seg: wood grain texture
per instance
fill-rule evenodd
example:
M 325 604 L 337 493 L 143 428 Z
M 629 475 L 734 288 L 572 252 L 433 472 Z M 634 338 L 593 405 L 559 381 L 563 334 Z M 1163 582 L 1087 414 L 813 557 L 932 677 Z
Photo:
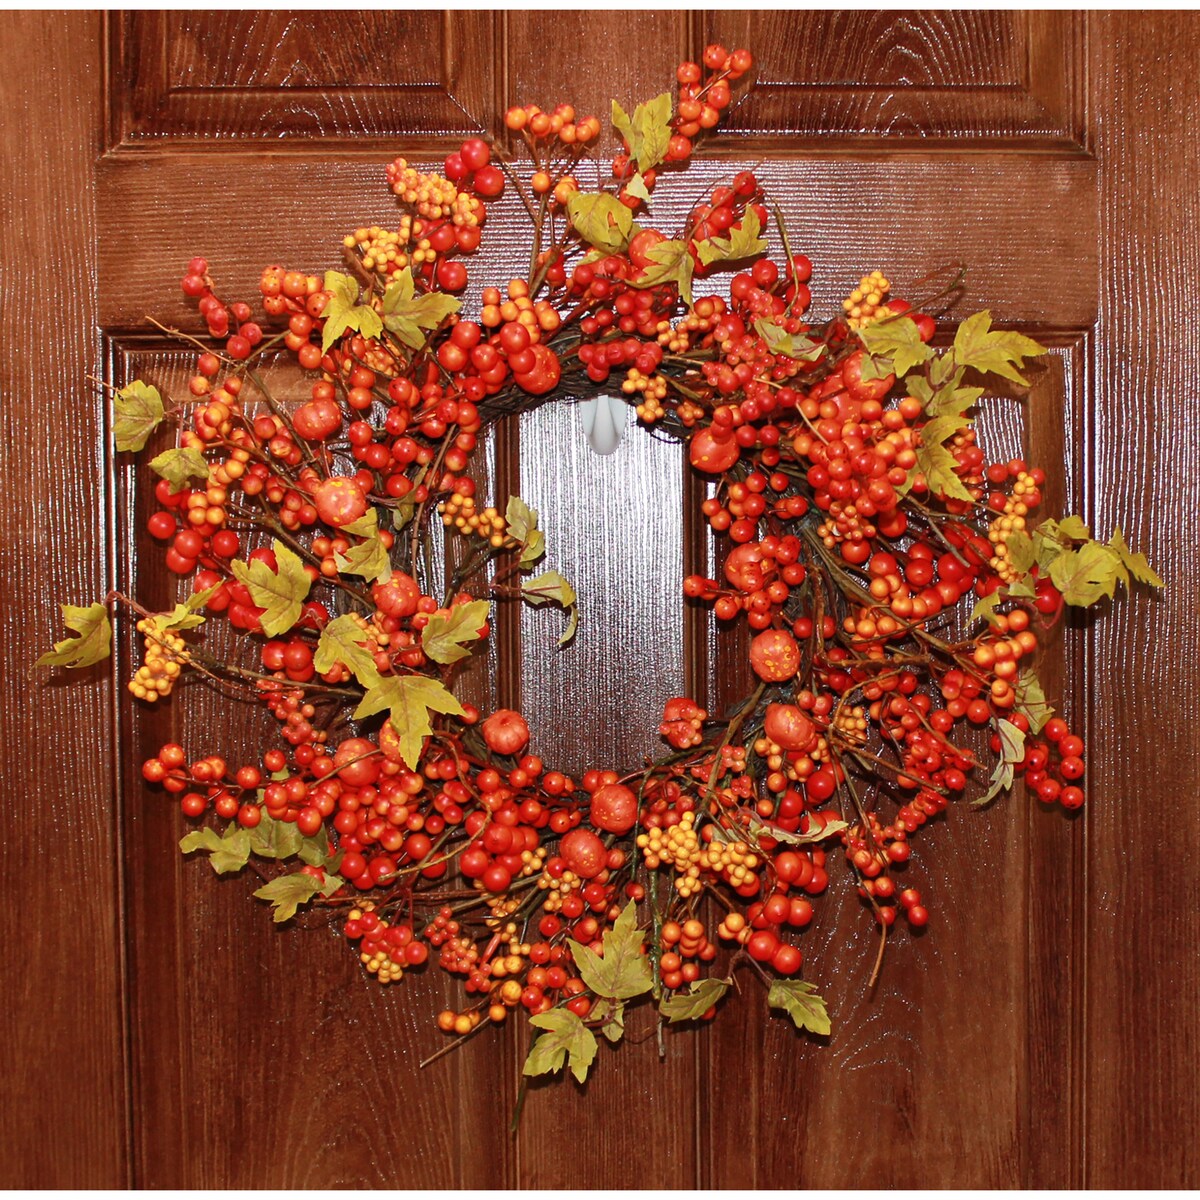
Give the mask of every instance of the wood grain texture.
M 828 1038 L 806 1038 L 766 1011 L 764 990 L 746 970 L 738 1020 L 718 1020 L 706 1037 L 710 1103 L 731 1075 L 751 1079 L 744 1120 L 710 1126 L 706 1138 L 706 1185 L 723 1188 L 923 1188 L 940 1179 L 968 1188 L 1067 1187 L 1073 1159 L 1040 1153 L 1033 1131 L 1052 1124 L 1067 1136 L 1082 1072 L 1072 1054 L 1081 1016 L 1069 1003 L 1073 980 L 1070 949 L 1081 933 L 1080 913 L 1060 896 L 1082 881 L 1082 826 L 1057 812 L 1044 810 L 1019 789 L 981 813 L 962 802 L 913 838 L 913 858 L 900 875 L 930 905 L 931 925 L 916 937 L 898 926 L 889 936 L 882 973 L 874 990 L 868 986 L 879 943 L 871 913 L 858 901 L 840 853 L 828 854 L 829 889 L 813 901 L 818 916 L 797 941 L 805 955 L 804 975 L 828 1002 L 834 1029 Z M 1073 417 L 1082 365 L 1077 339 L 1061 342 L 1063 359 L 1041 372 L 1028 400 L 985 399 L 980 424 L 988 457 L 1058 464 L 1073 441 Z M 1078 683 L 1078 673 L 1064 670 L 1064 647 L 1052 638 L 1038 667 L 1054 701 Z M 712 688 L 721 703 L 745 692 L 745 668 L 730 673 L 721 648 Z M 893 812 L 891 801 L 880 800 L 880 812 Z
M 1197 642 L 1200 565 L 1196 552 L 1196 514 L 1200 506 L 1200 441 L 1192 395 L 1200 346 L 1195 323 L 1181 316 L 1200 265 L 1200 203 L 1193 183 L 1200 166 L 1200 102 L 1188 64 L 1200 51 L 1200 18 L 1190 13 L 1088 16 L 1095 148 L 1101 167 L 1102 306 L 1096 336 L 1086 516 L 1101 535 L 1119 523 L 1131 545 L 1143 549 L 1169 586 L 1159 597 L 1141 591 L 1119 604 L 1091 632 L 1091 693 L 1096 700 L 1088 713 L 1090 845 L 1087 898 L 1087 1187 L 1196 1187 L 1200 1182 L 1200 1147 L 1188 1133 L 1200 1116 L 1196 1071 L 1200 1046 L 1199 912 L 1193 898 L 1200 879 L 1200 817 L 1195 800 L 1200 768 L 1200 730 L 1188 709 L 1200 677 Z
M 953 262 L 967 265 L 970 302 L 992 309 L 997 320 L 1069 329 L 1089 327 L 1096 314 L 1095 167 L 1086 160 L 947 156 L 929 159 L 818 159 L 762 162 L 758 172 L 767 191 L 779 199 L 795 248 L 814 260 L 814 305 L 825 312 L 835 307 L 865 271 L 883 264 L 900 291 Z M 383 162 L 350 157 L 221 159 L 183 153 L 151 160 L 107 159 L 100 168 L 100 292 L 103 324 L 110 329 L 138 329 L 150 307 L 164 323 L 195 326 L 194 306 L 177 289 L 182 268 L 195 253 L 207 253 L 223 296 L 256 299 L 262 266 L 275 261 L 296 269 L 321 270 L 339 265 L 341 234 L 363 224 L 395 222 L 396 208 L 383 180 Z M 494 203 L 472 279 L 491 282 L 498 265 L 527 258 L 529 225 L 515 196 Z M 655 202 L 655 217 L 667 231 L 682 224 L 693 200 L 738 169 L 727 163 L 703 160 Z M 241 196 L 253 222 L 227 200 L 230 194 Z M 217 172 L 221 187 L 196 186 Z M 765 236 L 778 248 L 773 229 Z
M 469 114 L 486 115 L 493 103 L 496 46 L 493 13 L 413 10 L 367 12 L 195 11 L 110 13 L 110 136 L 114 145 L 128 149 L 216 140 L 223 144 L 277 142 L 299 138 L 321 141 L 423 135 L 449 139 L 477 128 Z
M 101 449 L 105 434 L 105 405 L 95 385 L 99 347 L 96 330 L 94 158 L 100 136 L 100 18 L 95 14 L 5 13 L 0 22 L 7 53 L 41 65 L 39 74 L 8 72 L 0 86 L 6 114 L 0 140 L 7 160 L 23 164 L 0 182 L 0 325 L 8 348 L 0 365 L 0 496 L 4 533 L 0 546 L 0 605 L 4 627 L 0 764 L 11 785 L 2 853 L 6 896 L 4 928 L 11 955 L 0 991 L 0 1034 L 8 1051 L 0 1089 L 0 1186 L 8 1188 L 122 1188 L 127 1182 L 119 889 L 111 780 L 116 751 L 110 710 L 112 695 L 103 667 L 80 675 L 31 667 L 35 658 L 63 636 L 59 602 L 87 605 L 103 597 L 108 589 L 104 535 L 109 525 Z M 69 243 L 74 247 L 68 277 L 46 261 L 45 247 Z
M 277 723 L 260 705 L 233 702 L 235 695 L 196 679 L 155 709 L 124 704 L 128 733 L 122 758 L 131 976 L 130 1000 L 138 1185 L 157 1188 L 286 1188 L 502 1187 L 506 1122 L 491 1111 L 468 1114 L 459 1099 L 474 1087 L 514 1100 L 512 1051 L 503 1034 L 475 1039 L 422 1071 L 418 1064 L 445 1044 L 432 1021 L 438 1010 L 456 1002 L 456 983 L 436 968 L 417 973 L 389 991 L 363 976 L 352 951 L 317 911 L 276 929 L 266 906 L 250 897 L 258 883 L 250 872 L 219 880 L 199 856 L 184 860 L 177 843 L 188 827 L 171 797 L 142 783 L 139 764 L 167 741 L 179 741 L 193 757 L 219 752 L 236 764 L 259 762 L 264 745 L 275 744 Z M 127 473 L 122 491 L 123 528 L 135 531 L 123 554 L 121 584 L 154 610 L 172 605 L 178 583 L 162 566 L 162 547 L 143 531 L 154 506 L 152 492 Z M 192 365 L 188 352 L 117 344 L 111 366 L 117 382 L 146 377 L 171 396 L 184 396 Z M 212 621 L 204 634 L 208 648 L 253 666 L 224 621 Z M 302 397 L 304 389 L 285 385 L 275 393 L 283 404 Z
M 764 134 L 764 148 L 785 137 L 789 142 L 876 139 L 891 145 L 954 139 L 958 142 L 1010 142 L 1021 150 L 1078 148 L 1081 129 L 1081 21 L 1078 14 L 968 11 L 741 11 L 704 12 L 694 53 L 710 42 L 752 48 L 758 60 L 758 84 L 722 127 L 724 141 Z

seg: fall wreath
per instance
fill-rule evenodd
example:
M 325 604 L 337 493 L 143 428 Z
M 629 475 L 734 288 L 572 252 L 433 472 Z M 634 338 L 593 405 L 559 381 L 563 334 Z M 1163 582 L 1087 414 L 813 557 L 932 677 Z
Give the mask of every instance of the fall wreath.
M 278 923 L 304 908 L 326 910 L 374 980 L 390 984 L 431 958 L 464 982 L 464 1004 L 436 1018 L 445 1034 L 464 1036 L 523 1011 L 537 1030 L 525 1074 L 568 1069 L 583 1081 L 603 1036 L 619 1041 L 627 1005 L 652 1002 L 664 1023 L 712 1019 L 740 969 L 762 979 L 768 1004 L 818 1036 L 831 1030 L 823 1000 L 801 975 L 803 934 L 840 858 L 883 942 L 893 925 L 926 926 L 930 913 L 906 875 L 915 835 L 960 802 L 986 804 L 1021 778 L 1032 801 L 1080 807 L 1083 744 L 1049 705 L 1032 665 L 1043 631 L 1067 605 L 1090 606 L 1129 582 L 1162 583 L 1119 534 L 1097 542 L 1079 518 L 1037 517 L 1046 475 L 1023 461 L 986 462 L 971 417 L 989 374 L 1017 384 L 1042 346 L 976 312 L 936 349 L 934 317 L 897 298 L 879 270 L 865 275 L 829 320 L 810 314 L 810 270 L 752 171 L 738 171 L 695 205 L 681 230 L 653 228 L 652 198 L 747 84 L 751 54 L 713 46 L 677 69 L 677 89 L 610 118 L 624 143 L 603 186 L 584 191 L 579 178 L 606 177 L 594 150 L 603 125 L 569 106 L 510 108 L 498 137 L 471 137 L 434 173 L 397 158 L 385 171 L 400 212 L 394 227 L 359 227 L 344 238 L 345 270 L 313 274 L 270 265 L 260 279 L 265 320 L 218 296 L 205 259 L 192 259 L 181 282 L 206 323 L 188 395 L 169 404 L 152 384 L 137 380 L 111 394 L 116 450 L 137 453 L 173 421 L 181 435 L 148 463 L 158 479 L 149 530 L 192 591 L 169 612 L 150 612 L 124 594 L 63 612 L 69 635 L 39 662 L 81 668 L 111 653 L 113 608 L 133 613 L 144 654 L 129 687 L 139 703 L 154 704 L 180 685 L 220 685 L 277 717 L 279 739 L 250 764 L 229 763 L 217 749 L 164 745 L 141 769 L 197 825 L 180 843 L 223 875 L 254 867 Z M 747 622 L 754 690 L 723 714 L 682 696 L 665 701 L 658 760 L 571 776 L 544 764 L 518 711 L 481 712 L 454 693 L 461 665 L 488 641 L 493 602 L 560 606 L 572 640 L 576 595 L 548 556 L 537 514 L 517 496 L 486 503 L 468 470 L 486 425 L 554 396 L 587 396 L 596 444 L 613 432 L 613 400 L 635 407 L 639 423 L 685 444 L 691 466 L 713 483 L 702 511 L 725 550 L 719 574 L 682 580 L 689 603 L 711 606 L 721 628 Z M 487 205 L 513 188 L 531 229 L 528 273 L 466 299 L 467 260 L 486 234 Z M 293 356 L 312 386 L 302 403 L 272 393 L 279 356 Z M 228 621 L 234 653 L 214 654 L 203 627 Z M 434 572 L 427 549 L 440 524 L 451 566 Z

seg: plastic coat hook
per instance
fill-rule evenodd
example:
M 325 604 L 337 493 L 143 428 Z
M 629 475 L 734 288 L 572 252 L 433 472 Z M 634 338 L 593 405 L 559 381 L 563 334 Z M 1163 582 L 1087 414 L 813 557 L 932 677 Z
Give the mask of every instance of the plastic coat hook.
M 624 430 L 628 423 L 628 407 L 621 399 L 605 395 L 600 395 L 580 403 L 583 431 L 593 451 L 603 456 L 613 453 L 621 442 Z

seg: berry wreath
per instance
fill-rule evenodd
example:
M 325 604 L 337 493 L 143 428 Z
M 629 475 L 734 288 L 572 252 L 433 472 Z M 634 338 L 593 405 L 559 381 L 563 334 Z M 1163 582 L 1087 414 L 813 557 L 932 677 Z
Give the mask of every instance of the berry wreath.
M 192 592 L 169 612 L 151 612 L 123 594 L 62 612 L 71 634 L 38 662 L 84 668 L 111 654 L 113 607 L 135 612 L 145 654 L 128 688 L 149 705 L 186 679 L 269 709 L 282 739 L 247 766 L 165 744 L 141 771 L 200 825 L 180 842 L 224 875 L 254 865 L 278 923 L 305 909 L 326 911 L 375 980 L 390 984 L 431 958 L 464 981 L 463 1010 L 439 1013 L 438 1028 L 461 1039 L 523 1008 L 538 1031 L 523 1071 L 588 1073 L 601 1035 L 620 1041 L 627 1005 L 651 1001 L 665 1023 L 712 1019 L 740 968 L 763 980 L 768 1004 L 814 1035 L 831 1030 L 825 1003 L 801 973 L 800 938 L 839 854 L 883 945 L 899 915 L 914 930 L 930 919 L 918 890 L 902 881 L 915 833 L 967 797 L 982 806 L 1022 780 L 1037 802 L 1080 807 L 1083 743 L 1049 705 L 1032 666 L 1042 633 L 1069 605 L 1089 607 L 1122 585 L 1163 583 L 1119 533 L 1097 542 L 1078 516 L 1035 521 L 1046 474 L 1022 461 L 987 463 L 971 418 L 988 375 L 1016 383 L 1043 347 L 976 312 L 938 350 L 935 319 L 894 296 L 879 270 L 864 276 L 830 320 L 809 315 L 811 262 L 795 251 L 753 172 L 741 170 L 700 202 L 673 235 L 643 224 L 654 187 L 676 173 L 749 81 L 751 53 L 714 46 L 677 69 L 677 90 L 611 116 L 624 144 L 603 187 L 583 192 L 577 176 L 596 169 L 601 122 L 568 106 L 510 108 L 500 138 L 469 138 L 436 175 L 397 159 L 386 168 L 400 211 L 396 229 L 359 228 L 343 240 L 347 271 L 312 275 L 271 265 L 261 275 L 263 325 L 245 303 L 219 299 L 205 259 L 192 259 L 181 283 L 207 323 L 187 399 L 171 404 L 140 379 L 112 394 L 116 450 L 141 453 L 159 426 L 179 425 L 179 442 L 148 463 L 159 479 L 149 529 Z M 453 693 L 461 665 L 488 642 L 493 602 L 561 606 L 574 633 L 576 595 L 562 573 L 537 567 L 547 552 L 536 512 L 515 496 L 502 509 L 481 504 L 468 466 L 486 425 L 549 400 L 615 389 L 642 424 L 685 445 L 691 466 L 712 482 L 703 515 L 730 544 L 718 578 L 688 575 L 682 591 L 727 627 L 746 621 L 755 689 L 718 718 L 686 696 L 667 699 L 659 731 L 670 751 L 631 769 L 591 769 L 577 781 L 530 752 L 530 730 L 518 711 L 482 712 Z M 514 188 L 531 229 L 527 275 L 483 289 L 469 319 L 460 300 L 491 200 Z M 270 374 L 288 354 L 311 380 L 311 397 L 298 405 L 272 395 Z M 593 397 L 592 440 L 611 449 L 615 400 Z M 193 633 L 223 615 L 232 652 L 217 654 Z M 445 530 L 447 570 L 430 568 L 435 512 Z

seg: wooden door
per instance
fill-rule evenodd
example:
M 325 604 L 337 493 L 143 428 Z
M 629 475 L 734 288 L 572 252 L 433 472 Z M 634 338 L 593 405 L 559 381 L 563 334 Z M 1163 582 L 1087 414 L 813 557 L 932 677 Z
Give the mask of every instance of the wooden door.
M 9 1055 L 0 1110 L 0 1183 L 30 1187 L 1159 1187 L 1199 1183 L 1195 1123 L 1200 745 L 1188 703 L 1199 681 L 1195 536 L 1200 440 L 1190 392 L 1200 346 L 1185 302 L 1197 273 L 1200 22 L 1192 15 L 949 12 L 413 13 L 24 13 L 1 17 L 11 60 L 29 68 L 6 75 L 0 219 L 3 479 L 4 769 L 11 782 L 4 853 L 9 952 L 0 1022 Z M 182 381 L 189 355 L 146 329 L 145 314 L 186 327 L 193 318 L 175 283 L 189 256 L 206 253 L 231 293 L 252 296 L 260 264 L 336 265 L 336 236 L 390 213 L 380 165 L 399 153 L 435 161 L 483 116 L 514 102 L 571 100 L 588 111 L 650 95 L 709 40 L 752 47 L 760 62 L 760 87 L 696 165 L 697 190 L 739 163 L 757 163 L 816 268 L 816 308 L 829 309 L 863 271 L 879 265 L 903 285 L 951 261 L 969 265 L 965 309 L 981 308 L 1053 345 L 1056 362 L 1023 409 L 996 407 L 998 441 L 1066 472 L 1060 502 L 1104 533 L 1118 523 L 1169 579 L 1162 598 L 1135 597 L 1068 629 L 1047 672 L 1089 745 L 1088 805 L 1074 821 L 1015 796 L 922 848 L 937 919 L 925 937 L 894 939 L 880 984 L 869 992 L 871 932 L 848 888 L 808 934 L 806 975 L 821 980 L 837 1022 L 827 1046 L 803 1039 L 747 1002 L 702 1033 L 671 1034 L 665 1063 L 649 1041 L 603 1054 L 589 1084 L 534 1088 L 515 1138 L 508 1133 L 526 1034 L 511 1027 L 418 1070 L 439 1042 L 428 1018 L 450 985 L 433 970 L 380 995 L 333 936 L 271 928 L 243 880 L 216 882 L 201 864 L 180 860 L 175 806 L 141 789 L 135 764 L 173 730 L 223 726 L 223 709 L 200 695 L 153 717 L 131 711 L 118 680 L 30 681 L 28 661 L 58 635 L 57 600 L 85 603 L 118 581 L 167 597 L 157 550 L 122 532 L 147 499 L 111 449 L 92 376 Z M 650 746 L 661 700 L 687 685 L 717 700 L 739 682 L 702 624 L 684 618 L 661 639 L 646 636 L 649 615 L 678 608 L 678 576 L 709 553 L 693 513 L 700 491 L 673 450 L 635 435 L 607 462 L 590 455 L 567 408 L 553 406 L 501 429 L 490 460 L 499 495 L 518 490 L 553 517 L 546 535 L 583 596 L 583 629 L 573 650 L 557 654 L 541 620 L 514 621 L 492 673 L 495 698 L 524 705 L 566 764 L 631 758 Z M 609 502 L 614 479 L 634 480 L 637 539 Z

